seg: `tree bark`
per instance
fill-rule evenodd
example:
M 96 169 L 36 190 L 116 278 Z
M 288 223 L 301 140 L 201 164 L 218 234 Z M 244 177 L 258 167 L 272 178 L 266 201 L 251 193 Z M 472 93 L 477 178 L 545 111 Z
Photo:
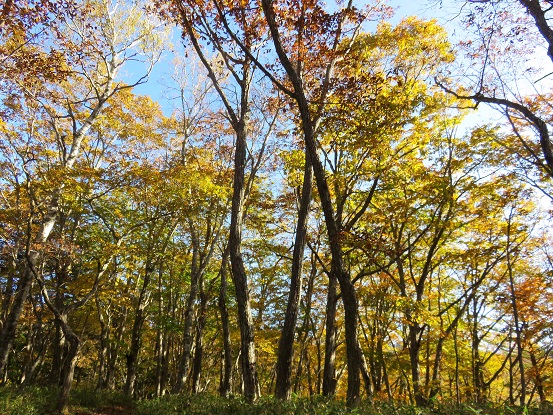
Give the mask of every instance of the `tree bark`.
M 236 138 L 234 158 L 234 167 L 233 190 L 228 246 L 232 272 L 232 276 L 235 287 L 238 312 L 238 320 L 241 336 L 241 343 L 240 356 L 245 396 L 248 401 L 253 402 L 259 397 L 259 386 L 257 373 L 254 334 L 254 328 L 249 297 L 248 281 L 241 252 L 242 238 L 242 226 L 246 193 L 245 176 L 248 130 L 248 114 L 251 109 L 249 100 L 252 77 L 252 63 L 250 57 L 245 57 L 240 61 L 241 71 L 240 77 L 232 68 L 233 74 L 239 85 L 239 99 L 238 112 L 229 101 L 210 63 L 204 54 L 196 35 L 189 11 L 183 4 L 177 3 L 178 10 L 183 26 L 184 32 L 190 40 L 193 47 L 207 71 L 208 75 L 224 105 Z
M 245 119 L 248 106 L 248 98 L 251 79 L 249 64 L 244 64 L 243 71 L 241 105 L 241 115 L 235 128 L 236 138 L 233 190 L 229 244 L 229 252 L 232 270 L 232 275 L 235 287 L 238 310 L 238 319 L 241 336 L 241 363 L 245 397 L 251 402 L 255 401 L 259 396 L 259 385 L 257 376 L 256 357 L 254 338 L 254 328 L 248 289 L 248 282 L 241 251 L 242 235 L 242 229 L 245 189 L 245 173 L 247 128 Z
M 221 281 L 218 301 L 218 305 L 220 313 L 223 336 L 223 364 L 221 380 L 219 390 L 219 394 L 224 397 L 226 397 L 231 393 L 232 371 L 233 364 L 232 361 L 232 355 L 230 333 L 228 309 L 226 304 L 227 294 L 227 272 L 229 252 L 226 247 L 223 255 L 220 272 Z
M 312 168 L 309 155 L 306 152 L 303 183 L 300 199 L 296 233 L 294 245 L 289 293 L 284 323 L 281 333 L 279 344 L 276 371 L 276 387 L 275 394 L 277 398 L 286 400 L 290 398 L 291 390 L 291 383 L 293 350 L 294 340 L 299 308 L 301 297 L 303 260 L 306 241 L 306 237 L 309 207 L 311 199 L 312 185 Z
M 130 397 L 134 396 L 134 389 L 137 373 L 138 356 L 141 348 L 142 333 L 142 329 L 146 316 L 146 309 L 149 303 L 150 295 L 148 289 L 151 278 L 151 273 L 153 272 L 151 259 L 148 259 L 145 269 L 143 281 L 137 301 L 134 320 L 131 335 L 131 341 L 130 348 L 126 356 L 126 367 L 127 369 L 126 380 L 124 388 L 124 394 Z
M 540 400 L 540 404 L 543 408 L 548 402 L 544 387 L 542 374 L 541 373 L 541 368 L 539 367 L 535 352 L 532 348 L 529 352 L 535 379 L 534 381 Z
M 68 344 L 68 346 L 64 360 L 62 372 L 62 381 L 56 409 L 60 413 L 68 413 L 68 404 L 69 396 L 72 385 L 77 358 L 80 346 L 80 339 L 70 328 L 67 323 L 67 315 L 63 315 L 59 318 L 64 335 Z
M 186 305 L 185 318 L 183 330 L 183 349 L 180 361 L 176 384 L 174 390 L 175 393 L 180 393 L 185 386 L 189 371 L 192 347 L 194 338 L 193 333 L 194 308 L 198 293 L 199 277 L 199 244 L 194 232 L 192 231 L 193 236 L 192 251 L 191 278 L 190 287 L 190 291 Z
M 416 405 L 421 407 L 427 405 L 427 400 L 424 394 L 424 390 L 421 386 L 420 371 L 420 350 L 421 346 L 420 341 L 420 335 L 422 334 L 422 330 L 418 323 L 411 323 L 409 326 L 409 352 L 413 393 Z
M 207 295 L 204 289 L 203 277 L 199 281 L 200 301 L 199 317 L 196 326 L 196 333 L 195 350 L 192 375 L 192 393 L 196 394 L 202 391 L 200 386 L 203 357 L 203 343 L 204 331 L 207 315 Z

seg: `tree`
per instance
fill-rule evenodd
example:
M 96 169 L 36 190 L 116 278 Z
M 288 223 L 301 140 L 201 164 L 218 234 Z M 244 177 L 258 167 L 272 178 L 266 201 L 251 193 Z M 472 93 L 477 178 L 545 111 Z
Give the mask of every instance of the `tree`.
M 476 70 L 461 77 L 461 81 L 466 84 L 465 91 L 455 91 L 442 80 L 438 82 L 445 90 L 461 99 L 488 104 L 501 110 L 514 135 L 512 142 L 506 143 L 505 147 L 508 152 L 514 151 L 525 158 L 536 171 L 525 173 L 538 182 L 535 176 L 543 175 L 550 180 L 553 176 L 553 150 L 549 122 L 548 107 L 550 99 L 546 84 L 551 73 L 544 74 L 543 67 L 534 67 L 525 62 L 530 60 L 528 51 L 536 51 L 535 44 L 544 45 L 549 58 L 553 63 L 553 33 L 548 20 L 551 9 L 537 0 L 494 1 L 469 2 L 464 19 L 469 30 L 474 31 L 476 37 L 462 42 L 462 47 L 466 50 L 468 59 L 476 63 Z M 536 81 L 531 81 L 526 74 L 530 74 Z
M 188 3 L 184 1 L 176 1 L 174 5 L 174 17 L 183 30 L 183 34 L 190 42 L 195 52 L 207 70 L 208 76 L 218 94 L 235 135 L 233 192 L 228 246 L 234 284 L 236 291 L 241 339 L 241 351 L 242 373 L 244 381 L 244 395 L 253 402 L 259 395 L 259 386 L 257 376 L 254 330 L 248 289 L 248 280 L 241 251 L 243 223 L 245 212 L 245 203 L 261 161 L 261 156 L 253 163 L 249 176 L 246 178 L 247 156 L 248 151 L 247 144 L 252 128 L 250 113 L 253 108 L 250 95 L 254 76 L 254 69 L 250 56 L 232 47 L 232 39 L 214 31 L 214 26 L 222 24 L 218 15 L 220 5 Z M 226 18 L 231 19 L 242 31 L 243 36 L 241 40 L 251 48 L 254 43 L 256 26 L 246 9 L 232 9 Z M 216 72 L 221 69 L 226 70 L 239 92 L 234 103 L 226 91 Z M 209 60 L 202 44 L 201 40 L 206 40 L 219 53 L 215 62 Z M 265 147 L 263 143 L 260 152 L 262 156 Z
M 111 97 L 120 91 L 134 86 L 117 83 L 117 76 L 125 62 L 142 53 L 140 47 L 151 59 L 145 75 L 139 78 L 134 85 L 144 82 L 159 53 L 157 47 L 149 48 L 157 32 L 150 23 L 146 33 L 133 24 L 139 12 L 135 7 L 121 7 L 117 13 L 111 13 L 105 3 L 83 3 L 78 5 L 80 12 L 73 14 L 68 10 L 64 24 L 62 49 L 65 57 L 66 73 L 72 75 L 66 79 L 47 79 L 39 84 L 33 84 L 24 71 L 10 80 L 20 95 L 18 101 L 12 107 L 21 106 L 41 111 L 44 118 L 43 130 L 45 138 L 51 133 L 55 139 L 46 145 L 58 151 L 59 157 L 51 168 L 57 182 L 44 189 L 40 203 L 42 218 L 29 217 L 29 224 L 40 221 L 40 226 L 28 235 L 25 270 L 20 276 L 18 291 L 2 328 L 0 346 L 0 373 L 5 371 L 9 352 L 12 346 L 23 305 L 29 294 L 34 274 L 38 276 L 41 260 L 41 247 L 47 242 L 59 216 L 60 199 L 64 193 L 73 190 L 65 187 L 65 179 L 70 176 L 80 156 L 89 131 Z M 32 154 L 24 150 L 18 153 L 25 168 L 23 173 L 30 186 L 35 180 L 34 175 L 41 171 L 33 164 L 41 154 Z M 28 133 L 32 139 L 35 135 L 32 130 L 16 130 L 24 125 L 14 126 L 17 135 Z M 88 19 L 96 19 L 97 31 L 90 25 Z M 17 95 L 10 94 L 6 101 L 14 100 Z

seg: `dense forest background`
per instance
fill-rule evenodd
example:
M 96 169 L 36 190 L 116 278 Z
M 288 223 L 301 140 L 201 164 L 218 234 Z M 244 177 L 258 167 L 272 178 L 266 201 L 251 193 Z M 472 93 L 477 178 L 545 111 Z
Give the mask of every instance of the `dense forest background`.
M 452 1 L 427 5 L 450 10 L 443 24 L 418 17 L 392 18 L 394 9 L 380 1 L 323 3 L 317 0 L 175 0 L 171 1 L 91 0 L 5 0 L 0 11 L 0 381 L 4 388 L 48 384 L 59 389 L 57 411 L 66 412 L 72 385 L 119 391 L 136 398 L 206 392 L 223 396 L 242 395 L 252 403 L 262 394 L 280 397 L 336 396 L 354 407 L 361 399 L 429 406 L 436 402 L 546 405 L 553 392 L 553 214 L 552 91 L 553 29 L 550 24 L 551 2 L 536 0 Z M 486 117 L 474 122 L 475 110 Z

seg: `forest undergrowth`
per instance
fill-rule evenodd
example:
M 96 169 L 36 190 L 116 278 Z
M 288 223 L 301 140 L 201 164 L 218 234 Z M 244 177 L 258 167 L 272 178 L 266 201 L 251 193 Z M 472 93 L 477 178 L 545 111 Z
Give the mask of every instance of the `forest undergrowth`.
M 523 407 L 513 406 L 497 403 L 480 404 L 476 403 L 458 405 L 454 403 L 436 401 L 424 408 L 398 402 L 394 403 L 383 401 L 363 401 L 354 408 L 348 408 L 342 399 L 330 399 L 322 396 L 306 397 L 293 397 L 288 401 L 279 400 L 271 396 L 266 396 L 254 403 L 249 403 L 239 396 L 233 396 L 226 398 L 209 394 L 185 395 L 170 395 L 160 398 L 133 400 L 116 391 L 100 391 L 89 388 L 77 388 L 71 396 L 68 414 L 73 415 L 225 415 L 301 415 L 305 414 L 328 415 L 354 414 L 359 415 L 553 415 L 553 405 Z M 8 388 L 0 388 L 0 415 L 47 415 L 55 413 L 57 389 L 46 387 Z

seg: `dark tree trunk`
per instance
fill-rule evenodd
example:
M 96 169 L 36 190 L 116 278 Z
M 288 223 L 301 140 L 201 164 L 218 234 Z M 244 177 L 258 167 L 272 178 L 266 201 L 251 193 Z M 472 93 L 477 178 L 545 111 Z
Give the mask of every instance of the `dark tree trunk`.
M 68 346 L 66 352 L 63 363 L 62 374 L 62 380 L 56 408 L 59 413 L 67 413 L 69 396 L 72 386 L 74 375 L 75 367 L 80 346 L 80 340 L 76 334 L 71 330 L 67 323 L 67 315 L 61 315 L 59 319 Z
M 127 369 L 126 380 L 124 388 L 124 394 L 130 397 L 134 395 L 134 390 L 137 373 L 138 356 L 140 351 L 142 338 L 142 329 L 146 316 L 146 309 L 148 305 L 150 296 L 148 290 L 149 285 L 151 278 L 151 273 L 153 272 L 151 260 L 148 260 L 145 269 L 145 273 L 142 285 L 137 302 L 134 321 L 131 334 L 131 341 L 130 348 L 126 356 L 126 367 Z
M 322 394 L 325 396 L 333 396 L 335 393 L 337 384 L 335 363 L 336 355 L 336 325 L 335 321 L 336 317 L 337 301 L 337 284 L 336 279 L 329 275 L 326 309 L 326 321 L 325 325 L 326 329 L 325 333 L 325 353 L 323 375 Z
M 242 226 L 246 193 L 245 176 L 248 130 L 247 120 L 248 114 L 251 110 L 249 101 L 252 78 L 252 63 L 250 58 L 244 57 L 241 63 L 241 77 L 234 71 L 240 89 L 239 94 L 240 103 L 238 112 L 231 104 L 219 83 L 218 77 L 213 70 L 200 45 L 188 11 L 181 5 L 179 12 L 185 33 L 188 37 L 206 69 L 211 80 L 225 107 L 236 137 L 234 159 L 234 167 L 233 190 L 228 246 L 232 272 L 232 276 L 235 287 L 241 341 L 240 356 L 245 397 L 251 402 L 255 401 L 259 395 L 259 386 L 257 374 L 253 319 L 251 313 L 247 275 L 245 269 L 241 251 L 242 239 Z
M 345 322 L 346 351 L 348 370 L 348 386 L 346 399 L 348 406 L 356 405 L 360 398 L 360 380 L 361 352 L 358 346 L 357 332 L 358 316 L 358 308 L 356 292 L 349 274 L 344 267 L 342 249 L 342 238 L 340 225 L 335 218 L 331 195 L 326 179 L 325 170 L 318 154 L 318 148 L 315 136 L 315 122 L 306 96 L 302 79 L 287 55 L 281 40 L 272 3 L 270 0 L 262 0 L 262 6 L 279 60 L 286 72 L 293 86 L 294 96 L 300 115 L 306 151 L 311 160 L 327 229 L 328 241 L 331 253 L 331 278 L 335 278 L 339 281 L 344 308 Z M 328 71 L 332 70 L 330 65 Z
M 286 400 L 290 399 L 293 351 L 294 340 L 302 289 L 302 275 L 304 251 L 306 242 L 306 236 L 309 207 L 311 199 L 312 183 L 312 168 L 309 155 L 306 154 L 304 170 L 303 187 L 301 192 L 296 233 L 293 254 L 290 287 L 285 318 L 279 344 L 276 371 L 276 387 L 275 394 L 277 398 Z
M 98 369 L 97 373 L 98 377 L 97 384 L 96 388 L 99 389 L 103 388 L 105 383 L 107 368 L 107 355 L 108 351 L 109 331 L 110 328 L 109 325 L 110 322 L 106 323 L 98 295 L 96 295 L 95 299 L 98 318 L 100 325 L 100 334 L 98 356 Z
M 420 337 L 422 330 L 418 323 L 412 323 L 409 327 L 409 351 L 411 371 L 411 376 L 414 399 L 417 406 L 427 406 L 427 400 L 424 394 L 424 390 L 421 386 L 420 371 Z
M 308 352 L 308 348 L 311 341 L 310 335 L 311 331 L 315 334 L 311 326 L 312 317 L 311 313 L 315 279 L 317 276 L 316 256 L 312 251 L 311 256 L 311 269 L 309 275 L 304 303 L 304 314 L 300 332 L 300 344 L 301 352 L 295 379 L 294 389 L 294 393 L 298 393 L 300 386 L 302 375 L 304 361 L 307 365 L 306 369 L 308 380 L 310 397 L 315 393 L 311 370 L 311 357 Z
M 54 320 L 54 337 L 52 351 L 52 361 L 49 376 L 49 380 L 50 384 L 58 386 L 61 384 L 63 363 L 64 355 L 65 351 L 64 351 L 66 340 L 62 330 L 61 325 L 58 320 Z
M 507 236 L 507 264 L 509 279 L 509 285 L 510 289 L 512 310 L 514 322 L 515 338 L 517 353 L 517 359 L 519 368 L 520 384 L 521 391 L 520 389 L 519 403 L 522 408 L 526 403 L 526 396 L 527 388 L 523 356 L 522 328 L 521 327 L 518 306 L 518 301 L 514 279 L 513 264 L 511 256 L 511 215 L 508 219 Z
M 236 138 L 235 161 L 232 205 L 229 244 L 229 249 L 232 271 L 232 275 L 235 287 L 238 310 L 238 319 L 241 336 L 241 363 L 245 397 L 250 401 L 255 401 L 259 395 L 259 387 L 257 375 L 253 320 L 251 310 L 248 289 L 248 283 L 241 252 L 243 210 L 244 206 L 246 146 L 246 138 L 245 111 L 236 128 Z M 248 88 L 242 92 L 242 101 L 247 100 L 249 84 L 242 86 Z M 244 75 L 244 79 L 249 80 L 249 76 Z

